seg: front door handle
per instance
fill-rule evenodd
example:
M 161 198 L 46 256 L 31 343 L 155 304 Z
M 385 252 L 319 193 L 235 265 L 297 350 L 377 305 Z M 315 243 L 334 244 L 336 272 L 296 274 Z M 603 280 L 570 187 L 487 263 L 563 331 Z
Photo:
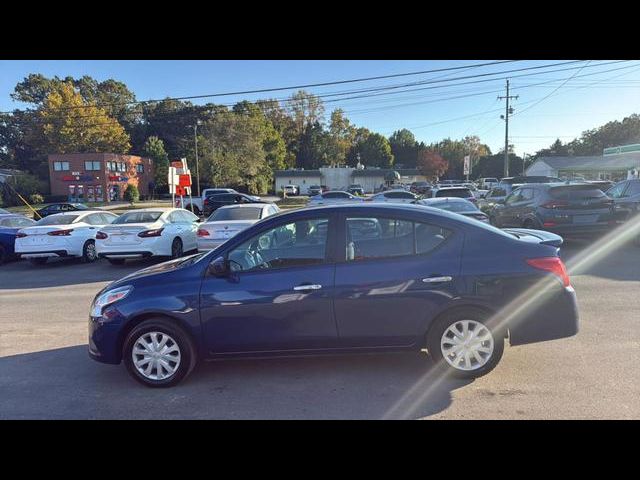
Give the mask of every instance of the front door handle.
M 435 277 L 430 277 L 424 278 L 421 280 L 425 283 L 440 283 L 453 281 L 451 276 L 437 276 Z
M 306 285 L 302 285 L 296 286 L 292 289 L 295 291 L 303 291 L 314 290 L 318 290 L 322 288 L 322 285 L 316 284 L 308 284 Z

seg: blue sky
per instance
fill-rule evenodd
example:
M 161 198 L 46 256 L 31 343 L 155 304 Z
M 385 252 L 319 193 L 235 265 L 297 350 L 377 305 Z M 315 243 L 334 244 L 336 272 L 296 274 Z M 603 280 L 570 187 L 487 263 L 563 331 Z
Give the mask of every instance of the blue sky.
M 316 94 L 325 94 L 438 79 L 439 83 L 401 88 L 394 91 L 415 90 L 392 94 L 387 90 L 383 95 L 347 100 L 338 96 L 326 97 L 326 118 L 332 109 L 341 107 L 356 125 L 387 135 L 400 128 L 409 128 L 419 140 L 428 142 L 476 134 L 496 152 L 504 145 L 504 122 L 499 118 L 505 103 L 496 99 L 497 95 L 504 95 L 504 77 L 511 76 L 512 93 L 520 96 L 513 103 L 515 114 L 510 121 L 510 140 L 519 154 L 530 153 L 547 146 L 557 137 L 567 141 L 608 121 L 621 119 L 640 110 L 640 60 L 604 65 L 607 61 L 592 61 L 549 68 L 577 68 L 573 70 L 550 72 L 543 69 L 454 81 L 449 80 L 460 77 L 556 63 L 563 60 L 513 62 L 484 67 L 306 89 Z M 36 61 L 0 61 L 0 111 L 26 107 L 9 98 L 15 84 L 31 72 L 60 77 L 89 75 L 99 80 L 110 78 L 122 81 L 142 100 L 287 86 L 471 65 L 491 60 L 421 61 L 295 61 L 291 60 L 261 61 Z M 241 99 L 284 98 L 293 90 L 253 95 L 207 98 L 193 103 L 232 103 Z M 486 82 L 455 86 L 450 84 L 493 78 Z

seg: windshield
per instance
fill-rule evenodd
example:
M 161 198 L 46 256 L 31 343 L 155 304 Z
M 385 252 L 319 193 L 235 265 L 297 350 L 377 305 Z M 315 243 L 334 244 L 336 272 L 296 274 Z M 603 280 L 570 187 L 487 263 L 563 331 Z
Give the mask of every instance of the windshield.
M 52 215 L 45 217 L 41 219 L 36 222 L 36 226 L 57 225 L 65 225 L 73 223 L 80 215 L 65 214 L 60 215 Z
M 149 223 L 153 223 L 157 221 L 164 212 L 160 211 L 148 211 L 146 212 L 132 212 L 123 214 L 115 220 L 112 224 L 126 224 Z
M 239 208 L 222 208 L 215 211 L 206 221 L 223 221 L 246 220 L 257 220 L 261 218 L 262 208 L 260 207 L 243 207 Z
M 450 188 L 445 190 L 440 190 L 436 192 L 436 197 L 451 197 L 468 198 L 474 196 L 468 188 Z

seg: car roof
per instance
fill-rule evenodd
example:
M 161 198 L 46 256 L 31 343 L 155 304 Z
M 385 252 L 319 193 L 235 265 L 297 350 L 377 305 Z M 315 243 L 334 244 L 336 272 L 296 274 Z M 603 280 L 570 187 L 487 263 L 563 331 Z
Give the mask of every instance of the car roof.
M 168 207 L 158 207 L 154 208 L 150 207 L 148 208 L 137 209 L 129 210 L 122 213 L 126 213 L 137 212 L 167 212 L 177 210 L 187 210 L 182 208 Z
M 397 192 L 404 193 L 412 193 L 404 189 L 391 189 L 383 192 L 378 193 L 377 195 L 383 195 L 389 193 Z
M 454 202 L 461 202 L 468 203 L 472 205 L 474 204 L 464 198 L 458 197 L 434 197 L 432 198 L 428 198 L 422 199 L 420 200 L 421 204 L 430 203 Z
M 437 190 L 450 190 L 469 189 L 469 187 L 462 185 L 458 186 L 452 186 L 438 187 Z

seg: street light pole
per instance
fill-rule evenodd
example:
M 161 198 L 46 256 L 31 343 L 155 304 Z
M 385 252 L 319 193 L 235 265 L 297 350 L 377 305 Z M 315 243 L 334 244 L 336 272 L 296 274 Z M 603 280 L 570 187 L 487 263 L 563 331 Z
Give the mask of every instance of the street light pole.
M 523 152 L 523 158 L 522 156 L 523 162 L 522 171 L 522 175 L 525 176 L 525 170 L 526 158 L 528 154 Z
M 200 197 L 200 188 L 199 165 L 198 150 L 197 129 L 198 125 L 202 123 L 198 119 L 194 125 L 195 154 L 196 166 L 196 176 L 197 192 L 197 196 Z

